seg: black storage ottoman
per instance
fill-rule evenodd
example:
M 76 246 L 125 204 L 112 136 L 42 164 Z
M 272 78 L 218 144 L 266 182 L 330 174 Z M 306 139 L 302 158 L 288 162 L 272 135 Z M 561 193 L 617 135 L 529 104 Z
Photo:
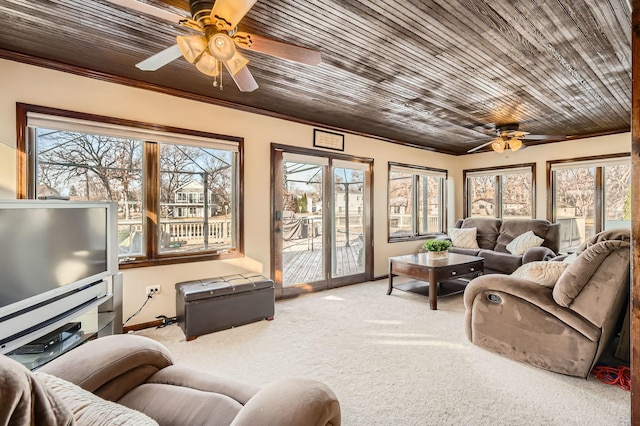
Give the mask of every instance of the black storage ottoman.
M 265 319 L 272 320 L 274 315 L 274 284 L 272 280 L 257 274 L 236 274 L 232 275 L 176 283 L 176 311 L 177 321 L 189 341 L 201 335 Z

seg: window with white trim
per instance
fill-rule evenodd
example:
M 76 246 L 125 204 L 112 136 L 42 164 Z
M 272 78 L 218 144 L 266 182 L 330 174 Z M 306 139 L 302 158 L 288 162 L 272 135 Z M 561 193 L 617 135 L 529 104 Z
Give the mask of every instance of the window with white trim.
M 112 123 L 120 120 L 91 116 L 107 121 L 97 121 L 74 118 L 74 114 L 62 110 L 60 115 L 30 111 L 26 110 L 26 173 L 24 194 L 29 198 L 57 198 L 71 200 L 114 201 L 118 203 L 118 238 L 121 264 L 142 265 L 207 260 L 240 254 L 239 217 L 241 139 L 216 135 L 183 133 L 152 129 L 153 125 L 138 127 Z
M 579 159 L 568 161 L 548 161 L 550 188 L 550 214 L 554 222 L 560 223 L 560 249 L 566 251 L 570 251 L 576 248 L 587 239 L 604 230 L 616 228 L 631 229 L 631 161 L 628 153 L 621 156 Z
M 394 163 L 389 162 L 388 189 L 388 229 L 389 241 L 410 239 L 444 232 L 445 225 L 445 191 L 448 171 L 444 170 Z
M 465 185 L 465 217 L 492 217 L 508 219 L 528 219 L 533 218 L 535 202 L 535 164 L 526 164 L 503 168 L 465 170 L 463 173 Z

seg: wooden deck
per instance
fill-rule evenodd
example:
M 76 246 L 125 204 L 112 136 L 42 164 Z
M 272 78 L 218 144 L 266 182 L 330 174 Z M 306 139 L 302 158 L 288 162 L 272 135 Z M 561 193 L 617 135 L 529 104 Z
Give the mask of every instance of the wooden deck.
M 318 281 L 323 280 L 322 243 L 322 237 L 317 237 L 290 241 L 286 241 L 283 251 L 283 286 L 287 287 L 302 283 Z M 362 242 L 358 237 L 350 241 L 350 246 L 345 248 L 343 244 L 335 252 L 335 266 L 332 276 L 338 277 L 364 273 L 364 256 L 361 256 Z

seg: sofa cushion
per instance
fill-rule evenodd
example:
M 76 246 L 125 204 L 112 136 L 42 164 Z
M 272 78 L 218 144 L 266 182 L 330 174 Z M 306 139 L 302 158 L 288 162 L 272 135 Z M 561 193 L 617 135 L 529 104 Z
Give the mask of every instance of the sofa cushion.
M 568 263 L 560 262 L 539 261 L 535 261 L 524 264 L 511 274 L 511 276 L 528 280 L 552 289 L 558 280 L 558 279 L 568 266 Z
M 470 228 L 474 227 L 477 228 L 477 235 L 476 237 L 478 245 L 481 249 L 493 250 L 495 248 L 502 223 L 502 219 L 481 217 L 470 217 L 464 219 L 459 228 Z
M 154 420 L 139 411 L 133 410 L 122 405 L 102 399 L 95 395 L 71 383 L 59 378 L 40 372 L 34 372 L 35 376 L 47 386 L 72 412 L 75 420 L 77 424 L 86 425 L 102 425 L 106 426 L 115 425 L 130 425 L 134 426 L 159 425 Z
M 504 220 L 501 225 L 495 248 L 496 251 L 507 252 L 506 246 L 514 239 L 520 235 L 528 231 L 532 231 L 536 235 L 544 239 L 541 245 L 549 248 L 557 254 L 559 250 L 559 223 L 554 224 L 546 220 L 540 219 L 513 219 L 511 220 Z
M 525 253 L 529 248 L 536 247 L 540 246 L 543 243 L 544 239 L 539 237 L 535 235 L 533 231 L 528 231 L 513 239 L 510 243 L 506 245 L 506 249 L 512 254 L 521 255 Z
M 451 239 L 453 246 L 461 248 L 475 249 L 479 248 L 476 238 L 477 234 L 477 227 L 471 227 L 469 228 L 450 228 L 448 231 L 448 235 Z

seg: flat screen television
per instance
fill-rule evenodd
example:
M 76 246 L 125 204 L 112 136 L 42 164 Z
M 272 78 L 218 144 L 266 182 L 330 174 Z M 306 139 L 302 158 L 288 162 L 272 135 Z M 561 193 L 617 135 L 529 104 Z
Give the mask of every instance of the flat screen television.
M 37 200 L 0 200 L 0 353 L 5 353 L 70 319 L 109 295 L 108 279 L 118 272 L 117 231 L 117 207 L 116 203 Z

